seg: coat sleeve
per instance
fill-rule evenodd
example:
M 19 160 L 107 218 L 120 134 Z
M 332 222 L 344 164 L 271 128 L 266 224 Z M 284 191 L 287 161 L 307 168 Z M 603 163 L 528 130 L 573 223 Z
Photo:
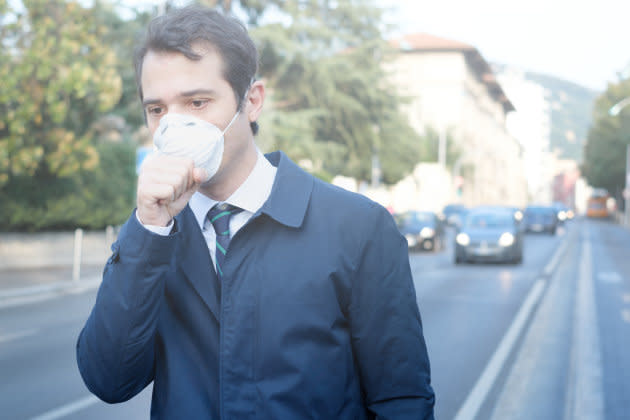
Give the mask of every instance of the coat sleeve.
M 118 239 L 112 246 L 113 253 L 106 264 L 94 307 L 78 339 L 76 348 L 79 371 L 88 389 L 102 400 L 111 403 L 126 401 L 136 395 L 154 379 L 154 340 L 160 308 L 164 292 L 165 276 L 168 272 L 175 245 L 174 235 L 162 236 L 150 232 L 141 226 L 134 213 L 121 229 Z
M 433 419 L 434 394 L 430 382 L 430 365 L 422 329 L 422 325 L 410 268 L 407 243 L 398 230 L 390 214 L 380 206 L 374 203 L 368 216 L 370 229 L 365 229 L 365 237 L 353 283 L 350 310 L 353 351 L 357 359 L 366 406 L 371 416 L 376 419 Z

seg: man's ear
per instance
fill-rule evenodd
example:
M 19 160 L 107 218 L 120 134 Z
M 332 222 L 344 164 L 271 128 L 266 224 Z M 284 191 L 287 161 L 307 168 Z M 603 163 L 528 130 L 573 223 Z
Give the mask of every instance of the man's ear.
M 263 105 L 265 96 L 265 89 L 263 81 L 255 81 L 251 86 L 247 95 L 245 103 L 245 107 L 244 111 L 247 116 L 250 123 L 257 121 L 258 118 L 262 110 Z

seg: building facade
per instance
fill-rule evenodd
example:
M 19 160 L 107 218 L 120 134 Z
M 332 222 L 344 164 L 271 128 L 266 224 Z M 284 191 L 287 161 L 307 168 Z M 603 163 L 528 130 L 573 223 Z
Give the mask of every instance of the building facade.
M 452 192 L 446 201 L 459 201 L 469 206 L 487 204 L 525 205 L 527 201 L 527 186 L 522 156 L 522 147 L 506 128 L 506 115 L 515 109 L 497 81 L 489 65 L 475 48 L 466 44 L 424 34 L 411 34 L 391 42 L 396 51 L 395 57 L 386 67 L 392 83 L 409 102 L 404 109 L 412 126 L 421 134 L 432 128 L 453 141 L 459 154 L 457 162 L 452 163 L 450 185 L 443 185 Z M 461 195 L 456 194 L 456 182 L 463 179 Z
M 546 89 L 540 85 L 526 78 L 523 71 L 515 68 L 504 67 L 496 71 L 499 82 L 515 106 L 517 110 L 508 114 L 506 122 L 508 131 L 515 137 L 522 146 L 530 201 L 534 203 L 548 204 L 553 201 L 552 185 L 556 174 L 555 165 L 555 158 L 550 149 L 551 123 L 551 106 Z

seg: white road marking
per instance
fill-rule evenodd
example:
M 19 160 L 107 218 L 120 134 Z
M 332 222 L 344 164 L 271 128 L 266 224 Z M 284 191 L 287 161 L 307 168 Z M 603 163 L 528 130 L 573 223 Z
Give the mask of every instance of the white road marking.
M 521 333 L 533 309 L 541 298 L 545 285 L 544 280 L 538 279 L 532 287 L 527 297 L 521 306 L 514 320 L 495 351 L 480 377 L 479 377 L 472 390 L 455 416 L 455 420 L 470 420 L 474 419 L 492 387 L 512 349 Z
M 467 397 L 455 416 L 454 420 L 471 420 L 475 419 L 489 392 L 493 386 L 514 346 L 533 311 L 542 296 L 545 286 L 545 279 L 539 278 L 532 287 L 509 328 L 503 337 L 500 343 Z M 568 245 L 568 240 L 564 239 L 548 264 L 544 267 L 543 274 L 547 276 L 551 275 L 557 266 Z
M 568 386 L 565 410 L 565 418 L 576 419 L 604 419 L 603 385 L 602 380 L 603 375 L 596 305 L 594 293 L 594 283 L 592 275 L 592 262 L 591 245 L 588 240 L 584 240 L 582 246 L 582 255 L 579 268 L 579 276 L 577 284 L 574 318 L 573 336 Z
M 598 273 L 597 277 L 600 282 L 607 283 L 614 283 L 612 284 L 620 283 L 622 282 L 622 278 L 620 274 L 616 272 L 602 272 Z
M 31 418 L 31 420 L 56 420 L 64 417 L 74 413 L 90 406 L 100 401 L 97 397 L 91 395 L 78 400 L 64 405 L 55 409 L 42 414 L 36 417 Z
M 559 262 L 560 258 L 564 253 L 564 251 L 568 245 L 568 240 L 563 240 L 563 241 L 552 258 L 543 270 L 544 275 L 549 276 L 555 269 Z
M 0 335 L 0 343 L 13 341 L 24 337 L 36 334 L 39 330 L 37 329 L 28 329 L 30 330 L 26 330 L 13 333 L 5 334 Z

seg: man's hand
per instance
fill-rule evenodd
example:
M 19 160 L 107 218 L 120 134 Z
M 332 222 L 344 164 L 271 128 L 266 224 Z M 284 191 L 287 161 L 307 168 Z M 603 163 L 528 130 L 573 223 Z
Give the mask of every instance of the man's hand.
M 183 209 L 206 176 L 206 170 L 194 167 L 193 159 L 158 154 L 147 158 L 143 163 L 139 174 L 137 192 L 137 215 L 140 221 L 146 225 L 167 226 L 174 217 Z

